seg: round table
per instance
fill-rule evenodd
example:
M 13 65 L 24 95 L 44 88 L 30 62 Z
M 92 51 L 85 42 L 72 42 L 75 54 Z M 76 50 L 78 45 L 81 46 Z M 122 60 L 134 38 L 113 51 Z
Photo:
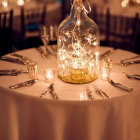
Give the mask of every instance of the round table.
M 132 92 L 128 92 L 113 86 L 106 81 L 102 81 L 100 77 L 96 80 L 90 83 L 86 84 L 70 84 L 63 82 L 56 76 L 55 78 L 54 85 L 56 92 L 59 97 L 58 101 L 54 99 L 48 93 L 44 98 L 40 98 L 41 93 L 50 85 L 44 81 L 44 69 L 49 68 L 56 69 L 56 57 L 50 55 L 46 58 L 43 59 L 38 51 L 34 48 L 31 49 L 23 50 L 16 53 L 32 58 L 32 60 L 36 61 L 38 66 L 37 77 L 39 80 L 33 85 L 29 87 L 25 87 L 13 90 L 12 90 L 7 87 L 30 79 L 27 74 L 21 74 L 18 76 L 0 76 L 0 139 L 11 140 L 29 140 L 33 139 L 40 140 L 87 140 L 136 140 L 140 139 L 140 112 L 139 108 L 140 104 L 140 90 L 139 81 L 125 78 L 122 72 L 125 72 L 131 74 L 139 74 L 140 65 L 138 64 L 125 67 L 116 63 L 119 63 L 121 59 L 129 58 L 136 55 L 134 53 L 118 49 L 119 50 L 114 50 L 107 56 L 112 60 L 113 64 L 110 76 L 114 81 L 133 88 L 135 90 Z M 108 95 L 112 97 L 111 99 L 105 98 L 100 97 L 98 94 L 94 94 L 94 100 L 89 100 L 91 99 L 81 97 L 81 95 L 85 95 L 85 86 L 97 86 L 104 90 Z M 14 68 L 19 69 L 26 68 L 26 66 L 21 65 L 3 61 L 0 61 L 0 69 L 10 69 Z M 102 53 L 109 49 L 105 47 L 101 47 L 100 52 Z M 11 56 L 9 53 L 7 56 Z

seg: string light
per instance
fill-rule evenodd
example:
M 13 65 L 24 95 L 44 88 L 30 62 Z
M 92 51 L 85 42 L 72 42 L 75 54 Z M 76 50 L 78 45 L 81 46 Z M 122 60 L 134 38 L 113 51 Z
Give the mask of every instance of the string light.
M 6 8 L 7 6 L 8 8 L 8 2 L 5 0 L 2 1 L 2 6 Z

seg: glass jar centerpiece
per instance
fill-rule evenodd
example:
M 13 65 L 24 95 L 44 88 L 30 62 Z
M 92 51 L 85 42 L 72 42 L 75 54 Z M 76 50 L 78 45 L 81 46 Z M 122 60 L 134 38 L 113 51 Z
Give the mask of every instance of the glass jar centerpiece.
M 66 82 L 71 83 L 87 83 L 97 79 L 98 75 L 99 58 L 99 50 L 98 52 L 99 46 L 99 31 L 98 27 L 95 22 L 90 19 L 87 15 L 87 12 L 83 4 L 82 0 L 74 0 L 73 3 L 71 10 L 70 16 L 63 21 L 60 25 L 58 29 L 58 42 L 57 59 L 58 75 L 60 79 Z

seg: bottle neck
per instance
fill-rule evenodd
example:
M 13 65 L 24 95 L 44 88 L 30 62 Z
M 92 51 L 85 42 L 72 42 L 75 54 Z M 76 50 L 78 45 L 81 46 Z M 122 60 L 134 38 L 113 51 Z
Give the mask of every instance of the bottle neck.
M 71 17 L 75 18 L 80 19 L 80 17 L 86 15 L 86 13 L 84 9 L 84 6 L 82 0 L 74 0 L 73 3 L 70 14 Z

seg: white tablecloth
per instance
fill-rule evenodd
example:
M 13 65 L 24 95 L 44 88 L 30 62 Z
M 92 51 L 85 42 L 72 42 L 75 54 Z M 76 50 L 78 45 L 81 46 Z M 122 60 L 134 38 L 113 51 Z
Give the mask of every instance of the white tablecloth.
M 29 140 L 33 139 L 38 140 L 106 140 L 140 140 L 140 112 L 139 108 L 140 104 L 140 92 L 139 81 L 127 79 L 122 73 L 123 71 L 131 74 L 135 73 L 139 74 L 140 66 L 139 64 L 126 67 L 119 65 L 113 64 L 111 74 L 111 78 L 115 81 L 134 88 L 134 91 L 129 93 L 115 87 L 114 87 L 107 82 L 103 81 L 99 78 L 96 80 L 86 85 L 90 86 L 95 85 L 101 88 L 106 92 L 113 98 L 109 99 L 102 99 L 100 96 L 96 95 L 94 100 L 80 100 L 80 95 L 85 89 L 85 85 L 81 85 L 71 84 L 65 83 L 56 77 L 55 82 L 55 86 L 56 92 L 60 99 L 56 100 L 52 99 L 48 93 L 45 98 L 39 98 L 40 95 L 45 89 L 49 84 L 44 82 L 44 68 L 56 68 L 56 61 L 55 57 L 49 55 L 47 59 L 40 58 L 41 56 L 36 49 L 27 49 L 16 53 L 21 54 L 30 58 L 38 63 L 38 73 L 37 77 L 43 80 L 40 80 L 34 85 L 30 87 L 26 87 L 15 90 L 8 89 L 9 86 L 29 79 L 28 75 L 24 74 L 15 77 L 9 76 L 1 76 L 0 79 L 0 140 Z M 113 60 L 114 63 L 119 61 L 121 59 L 137 55 L 136 54 L 121 50 L 114 50 L 108 57 Z M 0 69 L 13 68 L 18 68 L 20 69 L 24 67 L 21 65 L 0 61 Z M 101 53 L 107 49 L 105 48 L 101 48 Z

